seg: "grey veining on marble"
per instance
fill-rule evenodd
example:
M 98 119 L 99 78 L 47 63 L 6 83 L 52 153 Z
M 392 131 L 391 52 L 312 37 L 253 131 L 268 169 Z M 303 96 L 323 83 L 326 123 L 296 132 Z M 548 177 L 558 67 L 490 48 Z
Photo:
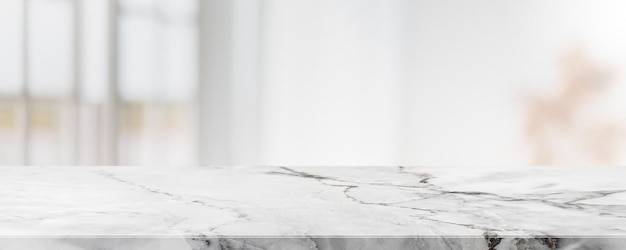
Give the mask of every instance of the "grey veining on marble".
M 626 241 L 626 168 L 617 167 L 595 168 L 538 167 L 207 167 L 0 167 L 0 250 L 21 249 L 78 249 L 374 249 L 385 248 L 436 249 L 619 249 Z

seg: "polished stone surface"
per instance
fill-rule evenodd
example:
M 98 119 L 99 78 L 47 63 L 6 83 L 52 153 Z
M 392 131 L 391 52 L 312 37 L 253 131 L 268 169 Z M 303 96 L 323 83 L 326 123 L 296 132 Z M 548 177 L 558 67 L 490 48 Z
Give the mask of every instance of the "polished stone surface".
M 541 167 L 233 167 L 77 167 L 0 167 L 0 249 L 257 249 L 337 249 L 352 248 L 375 249 L 381 248 L 440 249 L 618 249 L 626 243 L 626 168 L 618 167 L 593 168 Z

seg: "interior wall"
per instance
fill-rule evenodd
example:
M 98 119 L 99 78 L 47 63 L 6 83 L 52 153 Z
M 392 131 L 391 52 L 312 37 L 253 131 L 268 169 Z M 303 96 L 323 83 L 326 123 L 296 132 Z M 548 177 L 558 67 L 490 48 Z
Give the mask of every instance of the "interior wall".
M 503 164 L 524 165 L 533 163 L 527 140 L 523 133 L 528 111 L 526 101 L 528 97 L 554 98 L 564 85 L 558 60 L 574 48 L 582 47 L 589 57 L 614 68 L 619 76 L 625 69 L 626 50 L 620 45 L 626 42 L 625 14 L 620 1 L 529 1 L 519 2 L 488 0 L 467 2 L 448 0 L 439 1 L 313 0 L 222 1 L 210 0 L 205 3 L 207 10 L 205 41 L 204 90 L 199 94 L 204 98 L 202 150 L 205 164 L 286 165 L 491 165 Z M 594 104 L 586 107 L 603 114 L 597 121 L 610 121 L 621 124 L 626 91 L 621 77 L 616 77 L 616 83 L 606 95 L 593 100 Z M 569 150 L 557 162 L 576 162 Z M 229 12 L 218 9 L 227 5 Z M 569 138 L 558 143 L 570 143 Z M 614 164 L 626 162 L 620 158 Z
M 398 121 L 400 114 L 399 87 L 403 77 L 402 59 L 404 51 L 403 37 L 402 7 L 400 1 L 373 1 L 351 0 L 347 1 L 315 0 L 296 1 L 282 0 L 265 1 L 263 44 L 262 50 L 264 115 L 263 120 L 263 156 L 261 160 L 264 164 L 328 165 L 376 165 L 397 162 L 399 129 Z

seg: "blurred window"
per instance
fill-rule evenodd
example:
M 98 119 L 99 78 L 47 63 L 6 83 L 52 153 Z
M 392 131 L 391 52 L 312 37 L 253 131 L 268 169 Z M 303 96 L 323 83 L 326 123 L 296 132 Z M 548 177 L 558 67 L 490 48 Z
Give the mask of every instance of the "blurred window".
M 119 28 L 119 79 L 121 127 L 120 132 L 120 160 L 128 164 L 192 164 L 195 157 L 195 128 L 196 100 L 195 96 L 196 74 L 196 25 L 195 0 L 162 0 L 158 1 L 140 0 L 121 0 L 120 5 Z
M 2 72 L 0 76 L 0 165 L 41 164 L 65 165 L 69 164 L 172 165 L 196 164 L 196 99 L 195 94 L 197 69 L 196 60 L 197 44 L 196 0 L 1 0 L 0 5 L 0 65 Z M 113 143 L 116 153 L 107 148 L 108 141 Z
M 22 159 L 22 154 L 20 144 L 20 100 L 19 96 L 23 85 L 22 73 L 23 59 L 23 17 L 22 4 L 21 0 L 1 0 L 0 5 L 0 67 L 3 71 L 0 71 L 0 164 L 8 165 L 13 164 L 19 164 Z

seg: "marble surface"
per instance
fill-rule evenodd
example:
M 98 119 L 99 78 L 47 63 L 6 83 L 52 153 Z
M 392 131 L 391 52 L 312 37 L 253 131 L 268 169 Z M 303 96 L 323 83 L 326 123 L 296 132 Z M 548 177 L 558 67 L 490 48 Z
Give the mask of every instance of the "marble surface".
M 620 249 L 626 242 L 626 167 L 586 168 L 552 167 L 329 167 L 81 167 L 34 167 L 0 167 L 0 249 L 187 249 L 377 249 L 381 248 L 440 249 Z

